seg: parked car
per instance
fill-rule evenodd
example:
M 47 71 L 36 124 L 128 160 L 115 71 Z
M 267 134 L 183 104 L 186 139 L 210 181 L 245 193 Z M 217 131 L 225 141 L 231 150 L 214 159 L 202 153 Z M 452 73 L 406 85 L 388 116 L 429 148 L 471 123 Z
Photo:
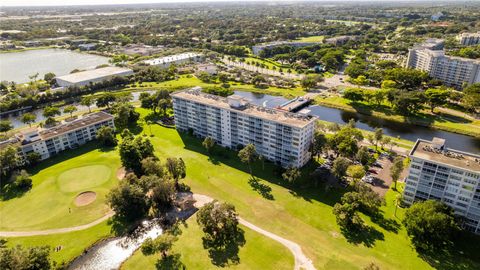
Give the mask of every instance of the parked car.
M 376 161 L 371 165 L 377 167 L 382 168 L 382 165 L 377 161 Z
M 374 185 L 374 177 L 370 175 L 365 175 L 367 176 L 364 176 L 361 180 L 366 183 Z

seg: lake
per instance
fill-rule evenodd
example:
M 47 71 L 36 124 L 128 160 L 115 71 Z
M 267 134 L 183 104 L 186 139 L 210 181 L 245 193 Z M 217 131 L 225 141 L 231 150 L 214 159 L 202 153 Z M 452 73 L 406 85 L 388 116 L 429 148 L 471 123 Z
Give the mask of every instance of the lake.
M 386 120 L 375 117 L 328 107 L 316 105 L 311 105 L 304 109 L 304 112 L 317 117 L 322 120 L 335 123 L 342 124 L 348 123 L 350 119 L 354 119 L 358 128 L 371 131 L 379 127 L 383 129 L 384 134 L 395 137 L 399 136 L 400 138 L 412 141 L 416 141 L 418 138 L 430 140 L 434 137 L 438 137 L 446 139 L 447 147 L 463 151 L 475 153 L 480 153 L 480 138 L 473 137 L 421 126 L 410 124 L 400 123 Z M 282 97 L 268 95 L 241 91 L 235 91 L 235 94 L 243 97 L 249 100 L 254 104 L 271 108 L 281 105 L 288 100 Z
M 22 83 L 30 81 L 29 76 L 39 73 L 39 78 L 43 78 L 43 75 L 49 72 L 52 72 L 58 76 L 69 74 L 73 69 L 92 69 L 99 65 L 106 64 L 108 63 L 109 58 L 85 53 L 81 53 L 63 49 L 41 49 L 37 50 L 30 50 L 21 52 L 5 53 L 0 53 L 0 81 L 14 81 L 18 83 Z

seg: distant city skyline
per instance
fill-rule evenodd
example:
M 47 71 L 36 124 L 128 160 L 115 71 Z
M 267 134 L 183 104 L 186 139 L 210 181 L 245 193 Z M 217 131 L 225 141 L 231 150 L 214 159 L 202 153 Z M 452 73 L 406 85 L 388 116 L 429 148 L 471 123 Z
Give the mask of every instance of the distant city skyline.
M 109 5 L 132 4 L 144 4 L 167 3 L 174 3 L 197 2 L 307 2 L 305 1 L 315 2 L 316 0 L 240 0 L 242 1 L 232 0 L 142 0 L 138 1 L 132 0 L 71 0 L 67 1 L 63 0 L 2 0 L 0 3 L 0 7 L 3 6 L 7 7 L 8 6 L 64 6 L 87 5 Z M 316 2 L 346 2 L 350 1 L 363 2 L 370 2 L 374 1 L 379 2 L 386 2 L 399 1 L 393 0 L 318 0 Z M 435 1 L 429 0 L 415 0 L 421 2 L 433 2 Z

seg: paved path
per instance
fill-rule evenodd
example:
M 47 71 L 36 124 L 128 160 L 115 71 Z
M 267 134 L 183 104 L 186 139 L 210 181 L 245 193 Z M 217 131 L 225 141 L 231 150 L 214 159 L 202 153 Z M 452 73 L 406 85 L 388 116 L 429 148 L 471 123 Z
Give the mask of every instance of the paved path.
M 309 270 L 316 270 L 311 260 L 303 253 L 301 248 L 298 244 L 263 229 L 239 217 L 239 223 L 251 229 L 276 241 L 288 248 L 294 256 L 295 262 L 294 270 L 298 270 L 302 269 Z M 112 211 L 101 218 L 87 224 L 73 227 L 53 229 L 37 231 L 0 231 L 0 237 L 22 237 L 66 233 L 76 231 L 84 230 L 94 226 L 104 221 L 113 216 L 114 212 Z M 199 208 L 209 202 L 214 201 L 211 197 L 199 194 L 192 194 L 195 201 L 194 207 Z
M 295 262 L 294 270 L 302 269 L 311 270 L 316 270 L 312 262 L 302 251 L 301 247 L 296 243 L 281 237 L 277 235 L 263 229 L 239 217 L 239 223 L 247 227 L 280 243 L 289 249 L 294 256 Z M 198 194 L 192 194 L 195 201 L 195 207 L 199 208 L 209 202 L 213 200 L 213 199 L 207 196 Z
M 35 231 L 0 231 L 0 237 L 25 237 L 32 236 L 47 235 L 65 233 L 83 230 L 90 228 L 104 221 L 113 216 L 114 212 L 112 212 L 114 211 L 110 212 L 104 216 L 90 223 L 83 225 L 65 228 L 52 229 Z

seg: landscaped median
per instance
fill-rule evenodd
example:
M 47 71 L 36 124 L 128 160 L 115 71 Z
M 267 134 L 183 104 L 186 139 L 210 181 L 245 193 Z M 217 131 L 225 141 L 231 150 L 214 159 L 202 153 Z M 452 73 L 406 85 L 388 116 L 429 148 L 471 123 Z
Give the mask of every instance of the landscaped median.
M 392 111 L 376 111 L 373 107 L 363 103 L 356 103 L 354 107 L 350 101 L 337 95 L 336 97 L 329 97 L 325 98 L 319 97 L 315 98 L 315 103 L 324 106 L 367 115 L 387 120 L 401 123 L 405 123 L 434 128 L 451 132 L 461 134 L 477 137 L 480 137 L 480 120 L 469 120 L 464 123 L 457 121 L 451 121 L 458 117 L 451 115 L 452 116 L 440 115 L 433 115 L 426 110 L 421 113 L 421 115 L 409 117 L 402 116 Z

